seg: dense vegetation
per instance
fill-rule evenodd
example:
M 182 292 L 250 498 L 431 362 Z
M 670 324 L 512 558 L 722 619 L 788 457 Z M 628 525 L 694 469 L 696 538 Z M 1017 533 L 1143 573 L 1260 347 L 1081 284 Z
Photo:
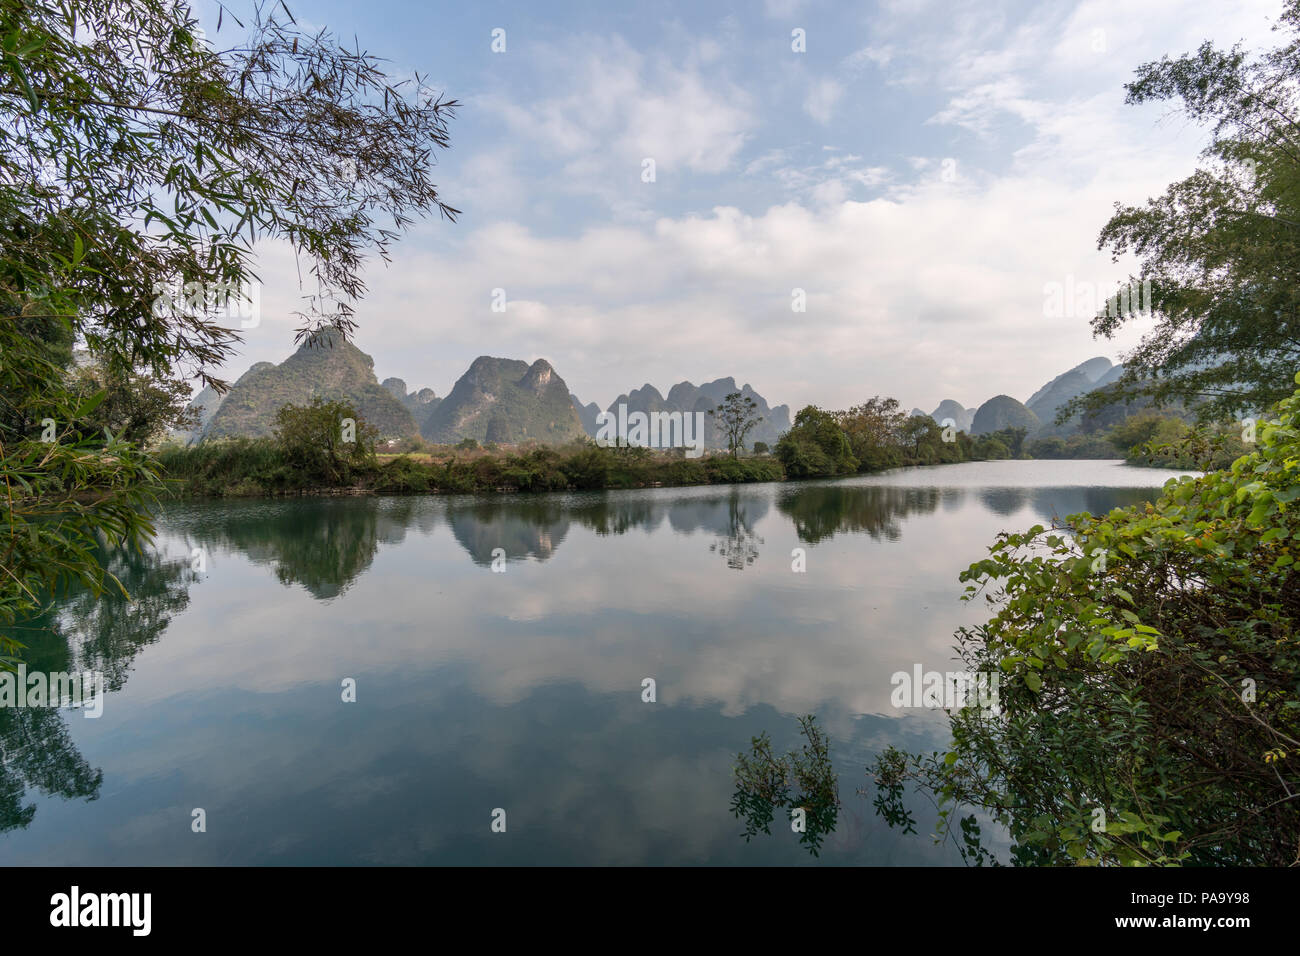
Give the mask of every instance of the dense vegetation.
M 349 490 L 387 493 L 531 491 L 647 487 L 832 477 L 914 465 L 1029 457 L 1025 429 L 1011 429 L 974 439 L 962 432 L 942 428 L 927 416 L 906 416 L 892 399 L 875 398 L 846 412 L 830 413 L 811 406 L 802 410 L 772 453 L 712 455 L 691 460 L 680 451 L 627 447 L 602 448 L 586 438 L 558 446 L 524 444 L 503 449 L 496 443 L 465 439 L 450 447 L 411 437 L 394 443 L 395 456 L 377 453 L 377 433 L 354 405 L 316 400 L 307 406 L 283 405 L 277 414 L 275 436 L 208 441 L 192 447 L 165 446 L 157 456 L 176 493 L 200 496 L 251 496 Z M 359 430 L 355 443 L 341 445 L 339 421 L 352 419 Z M 742 428 L 749 412 L 743 407 L 736 414 Z M 333 458 L 332 450 L 347 448 L 346 458 Z M 1115 445 L 1105 444 L 1106 457 L 1115 457 Z
M 899 801 L 909 779 L 938 795 L 946 810 L 939 826 L 949 827 L 959 807 L 977 807 L 1011 830 L 1015 863 L 1158 863 L 1294 865 L 1300 853 L 1300 577 L 1300 390 L 1260 430 L 1257 449 L 1223 471 L 1172 481 L 1155 504 L 1067 518 L 1062 526 L 1002 534 L 986 558 L 963 574 L 970 598 L 985 595 L 995 611 L 987 625 L 959 632 L 958 652 L 967 670 L 1002 673 L 999 716 L 968 707 L 953 715 L 954 744 L 946 755 L 908 756 L 891 749 L 874 766 L 885 817 L 910 822 Z M 984 850 L 968 839 L 965 849 L 975 861 L 988 860 Z
M 1010 428 L 973 438 L 964 432 L 940 426 L 931 416 L 905 414 L 895 399 L 877 397 L 845 411 L 831 412 L 810 405 L 798 412 L 791 428 L 777 443 L 774 452 L 790 478 L 831 477 L 898 467 L 1027 457 L 1026 428 Z
M 429 450 L 383 457 L 375 452 L 375 430 L 347 403 L 315 401 L 309 406 L 283 406 L 278 413 L 275 435 L 269 438 L 241 438 L 189 447 L 169 446 L 159 451 L 159 461 L 175 493 L 202 496 L 247 496 L 311 493 L 340 490 L 386 493 L 454 493 L 622 488 L 780 480 L 782 473 L 779 462 L 769 457 L 712 456 L 696 459 L 637 448 L 601 448 L 587 440 L 560 447 L 540 445 L 509 452 L 481 449 L 475 440 L 463 440 L 457 447 L 425 446 L 416 438 L 407 444 Z
M 1300 290 L 1295 280 L 1300 264 L 1300 110 L 1297 106 L 1295 80 L 1300 73 L 1300 2 L 1289 0 L 1283 6 L 1277 29 L 1291 33 L 1282 45 L 1260 57 L 1251 59 L 1240 48 L 1222 49 L 1207 41 L 1194 52 L 1141 65 L 1126 89 L 1130 104 L 1175 102 L 1186 119 L 1211 129 L 1211 141 L 1197 170 L 1143 205 L 1119 205 L 1099 236 L 1099 245 L 1118 257 L 1134 253 L 1141 261 L 1136 283 L 1150 282 L 1156 325 L 1124 359 L 1125 373 L 1114 386 L 1089 395 L 1085 403 L 1095 407 L 1120 397 L 1144 395 L 1161 402 L 1182 401 L 1202 417 L 1221 421 L 1266 409 L 1290 392 L 1290 376 L 1300 364 L 1300 335 L 1297 330 Z M 1092 322 L 1096 333 L 1111 336 L 1136 317 L 1136 309 L 1103 309 Z
M 253 282 L 253 249 L 262 240 L 283 240 L 300 258 L 316 294 L 302 334 L 328 323 L 345 333 L 352 329 L 352 303 L 365 292 L 360 266 L 366 253 L 384 254 L 413 218 L 435 210 L 454 218 L 429 178 L 435 151 L 448 146 L 447 123 L 455 105 L 427 92 L 419 78 L 391 83 L 377 58 L 336 42 L 329 32 L 303 33 L 286 13 L 260 8 L 235 42 L 218 47 L 205 37 L 187 4 L 170 0 L 0 0 L 0 222 L 0 480 L 7 492 L 0 503 L 0 623 L 33 616 L 64 585 L 77 581 L 98 592 L 116 581 L 98 557 L 104 544 L 137 546 L 151 535 L 150 503 L 159 486 L 155 463 L 141 450 L 150 430 L 140 420 L 149 403 L 108 401 L 111 387 L 140 381 L 162 383 L 191 374 L 207 385 L 238 342 L 238 332 L 217 322 L 213 313 Z M 71 367 L 73 344 L 89 351 L 97 390 L 86 395 L 87 378 Z M 93 431 L 85 426 L 102 407 L 115 423 Z M 0 658 L 18 649 L 5 641 Z
M 1300 860 L 1300 515 L 1300 339 L 1296 333 L 1297 188 L 1300 184 L 1294 78 L 1300 74 L 1300 0 L 1290 0 L 1280 22 L 1294 37 L 1258 62 L 1207 43 L 1193 54 L 1144 65 L 1128 88 L 1130 102 L 1180 99 L 1187 117 L 1214 124 L 1207 164 L 1144 207 L 1120 207 L 1101 234 L 1101 246 L 1137 254 L 1158 306 L 1157 327 L 1127 359 L 1122 378 L 1065 409 L 1097 412 L 1105 403 L 1131 411 L 1109 437 L 1139 462 L 1218 466 L 1203 476 L 1170 481 L 1154 504 L 1068 517 L 1060 526 L 1001 534 L 987 556 L 963 573 L 970 599 L 985 597 L 994 613 L 986 625 L 958 631 L 957 653 L 966 670 L 1002 675 L 998 708 L 960 707 L 951 713 L 952 744 L 949 752 L 915 756 L 890 747 L 874 761 L 875 808 L 891 825 L 915 826 L 902 798 L 909 784 L 929 794 L 940 806 L 937 830 L 948 835 L 960 821 L 962 852 L 970 863 L 999 863 L 980 842 L 980 819 L 1008 828 L 1017 864 L 1163 864 L 1295 866 Z M 1121 309 L 1100 313 L 1093 329 L 1109 336 L 1133 316 Z M 1200 431 L 1157 409 L 1171 405 L 1220 424 Z M 1155 404 L 1155 409 L 1125 404 L 1129 397 Z
M 907 416 L 895 400 L 877 397 L 844 412 L 829 412 L 810 406 L 802 410 L 770 455 L 765 445 L 753 454 L 688 458 L 679 450 L 661 451 L 634 447 L 600 448 L 586 438 L 559 445 L 529 443 L 507 446 L 465 438 L 452 447 L 410 437 L 377 447 L 378 429 L 371 427 L 358 407 L 342 402 L 281 405 L 272 437 L 211 440 L 186 448 L 168 444 L 157 456 L 174 492 L 194 496 L 257 496 L 346 490 L 385 493 L 454 493 L 650 487 L 836 477 L 907 466 L 1021 458 L 1113 458 L 1126 454 L 1136 463 L 1196 469 L 1242 445 L 1223 438 L 1215 441 L 1178 420 L 1153 415 L 1132 419 L 1103 434 L 1031 440 L 1024 428 L 1010 428 L 977 437 L 939 426 L 930 416 Z M 361 431 L 345 459 L 333 460 L 325 450 L 339 448 L 338 421 L 353 419 Z M 311 437 L 294 439 L 285 422 L 300 422 L 297 432 Z M 746 413 L 742 408 L 737 417 L 743 426 Z

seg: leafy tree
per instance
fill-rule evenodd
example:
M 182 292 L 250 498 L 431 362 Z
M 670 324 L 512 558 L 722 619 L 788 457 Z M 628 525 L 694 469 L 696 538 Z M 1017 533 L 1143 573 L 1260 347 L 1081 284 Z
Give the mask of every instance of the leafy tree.
M 1028 434 L 1026 429 L 1022 427 L 1004 428 L 990 433 L 985 437 L 997 440 L 1007 448 L 1009 457 L 1019 458 L 1024 450 L 1025 440 Z
M 1184 400 L 1203 417 L 1219 417 L 1266 408 L 1290 392 L 1290 376 L 1300 364 L 1300 288 L 1294 280 L 1300 268 L 1300 111 L 1297 107 L 1296 79 L 1300 76 L 1300 0 L 1288 0 L 1278 26 L 1292 34 L 1285 44 L 1253 60 L 1236 47 L 1224 51 L 1207 42 L 1195 52 L 1142 65 L 1126 88 L 1130 104 L 1177 100 L 1188 119 L 1212 126 L 1212 142 L 1203 154 L 1205 165 L 1143 206 L 1120 206 L 1100 234 L 1099 245 L 1118 256 L 1135 252 L 1142 264 L 1135 285 L 1149 281 L 1158 323 L 1125 359 L 1126 370 L 1117 384 L 1084 397 L 1082 404 L 1095 408 L 1118 398 L 1147 395 L 1161 403 Z M 1111 337 L 1135 316 L 1132 298 L 1127 309 L 1114 301 L 1093 320 L 1094 333 Z
M 896 399 L 876 396 L 866 402 L 836 414 L 837 421 L 849 440 L 851 451 L 864 471 L 877 471 L 903 464 L 900 448 L 904 426 L 908 418 Z
M 14 376 L 0 376 L 0 442 L 17 442 L 37 430 L 47 411 L 40 402 L 32 402 L 32 391 L 43 387 L 47 379 L 57 381 L 59 372 L 69 367 L 73 359 L 74 336 L 68 324 L 55 317 L 36 314 L 24 315 L 10 301 L 8 309 L 0 299 L 0 335 L 5 335 L 4 341 L 24 343 L 23 353 L 31 364 L 26 367 L 5 355 L 7 362 L 0 364 L 1 371 L 6 363 L 14 368 Z
M 284 405 L 277 411 L 275 439 L 288 464 L 310 478 L 332 485 L 345 484 L 360 470 L 374 466 L 374 446 L 378 431 L 362 420 L 351 405 L 337 401 L 326 402 L 318 397 L 308 406 Z
M 1004 460 L 1012 457 L 1011 451 L 1003 441 L 990 435 L 980 437 L 976 443 L 975 450 L 976 457 L 982 460 Z
M 1174 441 L 1183 435 L 1189 428 L 1180 420 L 1167 417 L 1151 410 L 1142 414 L 1130 417 L 1110 430 L 1108 437 L 1114 447 L 1123 454 L 1127 454 L 1137 446 L 1141 446 L 1153 441 Z
M 1300 700 L 1300 577 L 1296 563 L 1300 529 L 1300 393 L 1298 389 L 1259 430 L 1257 448 L 1224 471 L 1169 482 L 1156 503 L 1115 510 L 1104 516 L 1072 515 L 1059 526 L 1000 535 L 987 557 L 963 572 L 970 599 L 986 594 L 996 611 L 986 626 L 959 631 L 959 653 L 968 670 L 996 672 L 1002 677 L 997 715 L 966 709 L 953 715 L 951 752 L 910 758 L 888 753 L 875 767 L 881 797 L 894 811 L 909 780 L 938 795 L 949 816 L 960 806 L 981 807 L 1011 831 L 1013 862 L 1041 864 L 1098 863 L 1118 864 L 1293 865 L 1300 845 Z
M 814 406 L 808 406 L 797 413 L 791 429 L 783 435 L 777 444 L 775 454 L 782 463 L 788 476 L 793 478 L 826 477 L 854 473 L 859 463 L 853 456 L 847 438 L 837 422 L 835 415 Z
M 757 412 L 757 403 L 751 398 L 744 396 L 739 392 L 732 392 L 725 396 L 721 404 L 708 412 L 727 439 L 727 446 L 734 459 L 743 445 L 745 436 L 762 421 Z
M 160 376 L 148 371 L 110 371 L 101 363 L 94 362 L 77 367 L 72 373 L 73 388 L 88 397 L 102 391 L 105 397 L 86 420 L 76 423 L 79 429 L 109 433 L 145 448 L 155 444 L 171 430 L 186 430 L 197 425 L 197 416 L 188 407 L 191 396 L 189 384 L 177 376 Z
M 1065 438 L 1053 436 L 1041 439 L 1037 439 L 1030 443 L 1027 449 L 1028 454 L 1034 459 L 1065 459 L 1069 457 Z
M 214 316 L 225 294 L 254 282 L 253 248 L 259 240 L 283 239 L 304 259 L 317 285 L 301 336 L 327 321 L 350 332 L 353 301 L 365 292 L 360 269 L 367 249 L 382 255 L 415 215 L 434 209 L 454 218 L 429 179 L 433 151 L 448 146 L 446 123 L 457 104 L 426 92 L 419 80 L 391 84 L 374 57 L 337 44 L 328 32 L 303 33 L 283 6 L 283 17 L 260 7 L 237 41 L 221 51 L 202 35 L 187 4 L 173 0 L 0 0 L 0 276 L 0 479 L 6 492 L 0 504 L 0 622 L 31 614 L 47 600 L 43 593 L 75 579 L 95 589 L 113 581 L 94 558 L 99 543 L 138 543 L 153 532 L 147 510 L 158 487 L 156 467 L 135 443 L 77 430 L 107 397 L 107 389 L 85 398 L 69 383 L 62 351 L 74 341 L 87 347 L 111 381 L 192 373 L 209 385 L 224 386 L 210 372 L 231 354 L 239 336 Z M 201 290 L 200 301 L 167 293 L 178 284 Z
M 903 425 L 900 437 L 904 445 L 909 448 L 914 458 L 920 458 L 922 454 L 922 447 L 928 442 L 938 442 L 941 430 L 936 422 L 929 415 L 908 417 Z

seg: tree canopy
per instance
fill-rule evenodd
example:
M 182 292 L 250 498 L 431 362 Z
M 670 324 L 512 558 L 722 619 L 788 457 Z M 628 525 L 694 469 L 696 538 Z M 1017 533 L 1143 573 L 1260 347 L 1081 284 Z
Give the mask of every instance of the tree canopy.
M 1159 403 L 1183 402 L 1204 418 L 1221 418 L 1264 410 L 1290 393 L 1291 376 L 1300 364 L 1300 291 L 1294 279 L 1300 269 L 1300 110 L 1294 78 L 1300 74 L 1300 0 L 1288 0 L 1276 29 L 1291 33 L 1285 43 L 1261 56 L 1251 59 L 1238 46 L 1226 51 L 1206 42 L 1195 52 L 1142 65 L 1126 88 L 1128 103 L 1176 101 L 1187 118 L 1210 126 L 1212 138 L 1201 167 L 1143 205 L 1118 207 L 1099 236 L 1099 245 L 1117 257 L 1132 252 L 1141 263 L 1137 282 L 1150 282 L 1156 325 L 1125 359 L 1126 372 L 1114 386 L 1090 394 L 1081 404 L 1096 408 L 1115 399 L 1148 396 Z M 1092 323 L 1095 334 L 1110 337 L 1136 318 L 1136 311 L 1120 307 L 1101 310 Z
M 152 531 L 146 507 L 158 480 L 154 464 L 132 443 L 110 434 L 88 435 L 77 428 L 106 398 L 106 389 L 86 396 L 67 373 L 67 349 L 74 343 L 89 350 L 108 381 L 184 375 L 221 387 L 213 372 L 238 343 L 238 332 L 216 317 L 227 300 L 256 282 L 255 247 L 266 240 L 289 244 L 314 282 L 300 337 L 325 326 L 351 332 L 354 301 L 364 293 L 363 262 L 368 252 L 382 257 L 414 216 L 432 211 L 455 218 L 430 179 L 435 151 L 449 145 L 447 122 L 457 106 L 415 79 L 392 83 L 374 55 L 342 46 L 326 31 L 304 32 L 284 5 L 257 7 L 247 24 L 221 9 L 217 27 L 233 41 L 223 48 L 203 34 L 187 3 L 171 0 L 0 0 L 0 270 L 0 476 L 5 488 L 0 566 L 0 620 L 38 608 L 42 591 L 70 578 L 98 588 L 106 578 L 94 557 L 96 542 L 137 542 Z

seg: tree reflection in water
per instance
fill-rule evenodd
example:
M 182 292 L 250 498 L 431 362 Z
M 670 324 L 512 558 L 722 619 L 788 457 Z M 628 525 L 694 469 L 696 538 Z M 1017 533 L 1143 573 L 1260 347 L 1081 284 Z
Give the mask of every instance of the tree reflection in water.
M 754 533 L 747 511 L 738 492 L 734 490 L 727 500 L 727 533 L 714 541 L 710 546 L 710 551 L 721 555 L 729 568 L 741 570 L 754 563 L 759 554 L 759 545 L 763 544 L 763 539 Z
M 98 595 L 80 589 L 62 598 L 57 609 L 6 632 L 26 645 L 21 655 L 29 673 L 62 673 L 94 671 L 104 674 L 104 692 L 120 690 L 126 682 L 134 658 L 142 648 L 157 641 L 174 616 L 189 604 L 188 588 L 197 576 L 187 559 L 168 559 L 154 551 L 121 550 L 102 554 L 101 559 L 127 590 L 127 596 L 115 589 Z M 67 711 L 48 707 L 0 707 L 0 832 L 28 826 L 35 816 L 36 804 L 25 801 L 29 789 L 66 799 L 96 800 L 102 783 L 102 770 L 92 768 L 75 747 L 67 723 Z
M 744 837 L 747 843 L 760 832 L 770 835 L 772 822 L 778 809 L 786 812 L 792 831 L 799 835 L 799 841 L 814 857 L 818 856 L 825 836 L 835 830 L 840 808 L 837 779 L 829 754 L 829 739 L 816 725 L 814 715 L 799 717 L 800 732 L 806 741 L 800 750 L 776 757 L 766 731 L 752 739 L 749 753 L 738 753 L 734 771 L 735 788 L 731 804 L 732 814 L 745 823 Z

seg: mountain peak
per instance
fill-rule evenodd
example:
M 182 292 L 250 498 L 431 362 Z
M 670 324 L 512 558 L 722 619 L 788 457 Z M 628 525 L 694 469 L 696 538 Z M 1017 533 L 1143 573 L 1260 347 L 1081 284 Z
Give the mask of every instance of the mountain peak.
M 424 437 L 439 443 L 452 443 L 467 438 L 511 444 L 524 441 L 562 442 L 582 436 L 584 431 L 566 384 L 548 361 L 539 358 L 530 365 L 518 360 L 480 356 L 456 382 L 451 392 L 432 409 L 421 428 Z
M 257 362 L 241 376 L 217 407 L 204 428 L 200 439 L 239 436 L 262 436 L 271 434 L 277 413 L 285 404 L 306 405 L 314 398 L 347 401 L 385 437 L 416 434 L 415 420 L 391 387 L 381 386 L 374 375 L 372 357 L 341 336 L 337 328 L 325 327 L 312 335 L 281 363 Z
M 558 379 L 554 369 L 548 361 L 539 358 L 530 366 L 520 382 L 524 387 L 529 388 L 538 394 L 542 393 L 553 381 Z

